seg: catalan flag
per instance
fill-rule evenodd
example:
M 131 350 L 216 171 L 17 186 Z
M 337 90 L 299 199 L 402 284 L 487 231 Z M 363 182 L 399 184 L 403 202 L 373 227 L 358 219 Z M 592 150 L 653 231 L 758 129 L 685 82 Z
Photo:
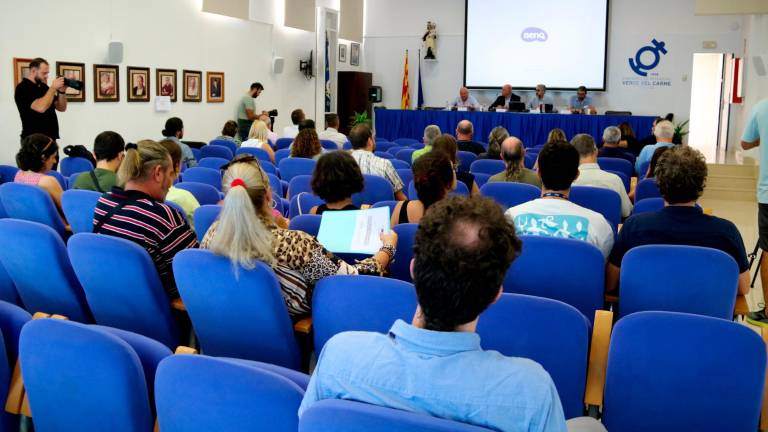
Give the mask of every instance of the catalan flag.
M 408 72 L 409 74 L 408 65 L 408 50 L 406 50 L 405 57 L 404 72 L 402 84 L 401 105 L 401 109 L 410 109 L 410 94 L 409 81 Z

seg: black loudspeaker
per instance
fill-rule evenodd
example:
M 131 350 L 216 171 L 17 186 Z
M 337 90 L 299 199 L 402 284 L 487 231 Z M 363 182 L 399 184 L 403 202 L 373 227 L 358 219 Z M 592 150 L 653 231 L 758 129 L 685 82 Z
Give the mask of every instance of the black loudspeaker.
M 369 88 L 368 97 L 369 101 L 373 103 L 380 103 L 382 100 L 382 88 L 379 86 L 372 86 Z

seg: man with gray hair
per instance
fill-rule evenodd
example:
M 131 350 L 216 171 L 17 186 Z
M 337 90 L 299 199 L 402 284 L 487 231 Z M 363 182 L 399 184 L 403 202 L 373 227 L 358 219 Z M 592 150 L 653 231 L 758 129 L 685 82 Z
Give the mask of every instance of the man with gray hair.
M 541 110 L 541 112 L 546 112 L 546 105 L 553 105 L 553 101 L 551 97 L 546 95 L 546 86 L 543 84 L 537 84 L 535 91 L 535 95 L 528 101 L 527 108 L 530 110 Z
M 485 151 L 485 147 L 481 144 L 473 140 L 474 129 L 472 123 L 468 120 L 463 120 L 458 123 L 455 133 L 456 133 L 456 142 L 459 151 L 466 151 L 474 153 L 475 155 L 479 155 Z
M 541 188 L 541 181 L 535 172 L 524 167 L 525 149 L 523 143 L 518 137 L 510 136 L 503 141 L 501 147 L 501 157 L 505 164 L 505 170 L 490 177 L 488 182 L 512 182 L 529 184 Z
M 654 134 L 657 140 L 656 144 L 644 146 L 636 161 L 635 166 L 636 172 L 640 175 L 644 174 L 656 149 L 663 147 L 671 147 L 675 144 L 672 142 L 675 131 L 673 123 L 667 120 L 659 121 L 654 128 Z
M 633 165 L 635 164 L 635 156 L 631 153 L 618 146 L 621 139 L 621 130 L 615 126 L 608 126 L 603 133 L 603 147 L 599 150 L 598 157 L 605 157 L 625 159 Z
M 621 211 L 622 217 L 628 217 L 632 210 L 632 204 L 628 197 L 624 184 L 620 177 L 615 174 L 601 170 L 597 162 L 598 151 L 595 142 L 591 135 L 587 134 L 578 134 L 571 139 L 571 143 L 577 150 L 580 158 L 579 175 L 573 183 L 573 185 L 580 186 L 589 186 L 603 188 L 612 190 L 619 195 L 621 202 Z
M 435 139 L 441 135 L 441 131 L 439 127 L 435 125 L 428 125 L 424 130 L 423 138 L 424 148 L 417 150 L 412 153 L 412 162 L 415 162 L 417 158 L 423 155 L 432 150 L 432 145 Z

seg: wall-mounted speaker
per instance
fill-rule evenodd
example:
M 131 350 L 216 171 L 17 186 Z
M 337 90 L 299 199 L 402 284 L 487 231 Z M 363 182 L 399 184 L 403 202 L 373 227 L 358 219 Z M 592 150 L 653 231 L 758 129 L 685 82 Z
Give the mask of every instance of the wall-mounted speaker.
M 107 62 L 110 64 L 118 64 L 122 63 L 124 54 L 124 46 L 122 42 L 118 41 L 111 41 L 108 46 L 108 51 Z
M 368 96 L 369 102 L 376 103 L 380 103 L 382 100 L 382 88 L 379 86 L 371 86 L 369 89 Z
M 282 73 L 282 72 L 284 68 L 284 63 L 285 59 L 282 57 L 273 57 L 272 60 L 272 72 L 276 74 Z

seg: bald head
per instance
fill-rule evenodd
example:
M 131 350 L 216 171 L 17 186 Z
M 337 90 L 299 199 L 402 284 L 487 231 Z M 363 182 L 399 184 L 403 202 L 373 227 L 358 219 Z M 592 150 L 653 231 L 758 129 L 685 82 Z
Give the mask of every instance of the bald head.
M 512 92 L 513 89 L 511 85 L 507 84 L 505 84 L 502 88 L 501 93 L 505 98 L 509 98 L 511 96 Z
M 457 124 L 456 134 L 457 140 L 466 140 L 464 141 L 472 140 L 473 134 L 473 124 L 468 120 L 462 120 Z
M 502 159 L 508 164 L 522 164 L 525 151 L 523 143 L 518 137 L 511 136 L 502 141 L 501 150 Z
M 469 96 L 469 90 L 465 87 L 461 87 L 460 90 L 460 96 L 461 100 L 466 102 Z

